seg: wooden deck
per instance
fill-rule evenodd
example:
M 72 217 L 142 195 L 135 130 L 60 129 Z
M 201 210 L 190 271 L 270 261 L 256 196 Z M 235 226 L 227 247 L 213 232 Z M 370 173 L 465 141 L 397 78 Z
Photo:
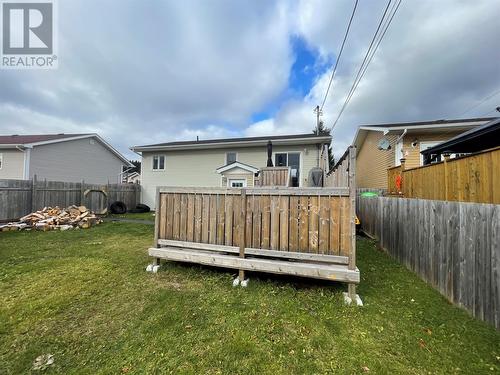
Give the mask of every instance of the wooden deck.
M 149 255 L 161 259 L 207 265 L 240 270 L 263 272 L 286 275 L 353 283 L 359 283 L 360 279 L 359 269 L 350 270 L 346 264 L 338 264 L 301 261 L 296 261 L 269 259 L 271 254 L 265 257 L 261 255 L 260 257 L 247 255 L 244 259 L 237 254 L 231 253 L 221 253 L 212 251 L 183 247 L 164 247 L 160 248 L 149 248 Z

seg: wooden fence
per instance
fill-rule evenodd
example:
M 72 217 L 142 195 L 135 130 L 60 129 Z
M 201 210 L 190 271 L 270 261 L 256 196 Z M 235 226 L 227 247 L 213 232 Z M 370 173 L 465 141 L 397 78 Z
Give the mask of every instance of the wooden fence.
M 339 160 L 328 174 L 327 174 L 325 182 L 325 186 L 332 187 L 345 187 L 349 186 L 349 169 L 350 164 L 353 159 L 352 155 L 355 154 L 355 147 L 350 146 Z
M 309 277 L 351 282 L 359 282 L 359 273 L 355 265 L 354 197 L 349 188 L 269 188 L 230 189 L 216 188 L 160 188 L 158 194 L 158 212 L 156 224 L 155 248 L 150 249 L 150 255 L 160 258 L 193 262 L 241 269 L 290 274 Z M 313 261 L 320 263 L 275 262 L 267 259 L 245 259 L 245 255 Z M 240 258 L 226 255 L 207 255 L 206 251 L 216 251 L 226 253 L 239 253 Z
M 130 208 L 134 208 L 139 201 L 140 191 L 140 185 L 134 184 L 107 184 L 103 185 L 89 184 L 82 182 L 65 182 L 37 180 L 35 176 L 34 180 L 0 180 L 0 221 L 10 221 L 15 220 L 29 213 L 47 206 L 55 206 L 66 207 L 72 205 L 85 205 L 94 212 L 101 213 L 114 201 L 122 201 Z
M 346 189 L 329 190 L 325 193 L 319 189 L 294 191 L 258 189 L 246 189 L 246 196 L 242 195 L 241 190 L 226 189 L 200 190 L 186 188 L 181 189 L 165 188 L 160 191 L 159 239 L 165 239 L 231 246 L 240 246 L 241 240 L 240 231 L 246 228 L 246 247 L 273 250 L 348 256 L 351 250 L 350 210 L 351 211 L 349 194 Z M 247 212 L 245 218 L 240 214 L 243 210 Z
M 267 167 L 261 168 L 259 177 L 256 180 L 256 186 L 286 186 L 284 187 L 291 186 L 291 174 L 290 167 L 284 166 L 286 167 Z
M 429 165 L 402 171 L 402 192 L 404 197 L 441 200 L 500 204 L 500 147 L 461 158 L 447 160 Z M 388 169 L 388 184 L 389 193 L 393 191 L 396 169 Z
M 358 214 L 364 231 L 378 239 L 382 247 L 391 255 L 438 290 L 452 302 L 468 310 L 473 316 L 491 323 L 500 328 L 500 205 L 384 197 L 374 198 L 357 197 Z
M 387 169 L 388 184 L 388 188 L 387 189 L 388 193 L 394 195 L 398 194 L 402 194 L 402 167 L 400 166 L 396 166 L 391 168 Z M 398 186 L 398 175 L 401 182 L 400 182 Z

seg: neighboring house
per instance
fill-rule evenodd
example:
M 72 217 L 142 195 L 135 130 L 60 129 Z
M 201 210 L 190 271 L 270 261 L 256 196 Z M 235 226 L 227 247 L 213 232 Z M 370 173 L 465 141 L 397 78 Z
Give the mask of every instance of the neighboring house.
M 363 125 L 359 127 L 353 142 L 357 149 L 356 172 L 356 182 L 358 188 L 387 188 L 387 169 L 396 166 L 400 165 L 400 161 L 404 156 L 406 169 L 422 166 L 424 162 L 421 152 L 473 128 L 483 125 L 495 118 L 471 118 L 473 119 L 444 120 L 420 122 L 368 125 Z
M 133 173 L 125 173 L 124 176 L 124 183 L 127 183 L 140 184 L 140 173 L 136 172 L 131 172 Z
M 318 165 L 323 145 L 331 143 L 331 136 L 320 136 L 313 134 L 292 135 L 242 138 L 218 139 L 211 140 L 174 142 L 132 147 L 131 150 L 142 154 L 141 175 L 142 201 L 154 208 L 155 203 L 156 186 L 218 187 L 250 187 L 254 185 L 254 178 L 261 168 L 266 166 L 267 160 L 267 147 L 268 141 L 272 141 L 272 159 L 274 166 L 289 166 L 294 186 L 308 186 L 308 175 L 311 169 Z
M 429 164 L 437 161 L 441 161 L 443 155 L 464 154 L 468 154 L 475 153 L 500 147 L 500 118 L 490 121 L 483 125 L 474 128 L 435 146 L 428 148 L 421 152 L 423 156 L 424 164 Z M 493 161 L 492 168 L 498 172 L 498 169 L 495 169 L 496 164 L 499 169 L 500 166 Z
M 40 179 L 68 182 L 84 181 L 90 183 L 121 183 L 123 166 L 132 167 L 128 160 L 97 134 L 46 134 L 44 135 L 16 135 L 0 136 L 0 179 L 31 179 L 35 174 Z

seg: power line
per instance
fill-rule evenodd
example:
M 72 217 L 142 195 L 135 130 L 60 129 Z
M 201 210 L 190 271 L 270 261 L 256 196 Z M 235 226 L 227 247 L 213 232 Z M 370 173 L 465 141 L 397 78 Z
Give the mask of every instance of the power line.
M 354 6 L 348 25 L 341 45 L 340 51 L 336 60 L 328 86 L 321 106 L 320 110 L 322 110 L 324 106 L 330 90 L 340 59 L 341 58 L 345 43 L 347 39 L 354 16 L 357 8 L 358 2 L 358 0 L 356 0 Z
M 496 91 L 484 98 L 478 103 L 477 103 L 470 107 L 462 113 L 457 116 L 457 117 L 461 117 L 472 110 L 479 106 L 479 105 L 492 98 L 500 93 L 500 90 L 498 90 Z
M 333 130 L 350 101 L 353 95 L 365 73 L 375 54 L 389 27 L 402 1 L 403 0 L 396 1 L 389 12 L 389 14 L 386 19 L 387 12 L 391 4 L 392 0 L 389 0 L 367 51 L 350 90 L 332 127 Z M 380 32 L 381 28 L 383 32 Z

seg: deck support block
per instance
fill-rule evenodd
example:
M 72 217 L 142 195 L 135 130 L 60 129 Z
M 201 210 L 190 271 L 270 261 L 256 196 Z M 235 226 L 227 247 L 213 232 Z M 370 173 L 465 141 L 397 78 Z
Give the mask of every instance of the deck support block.
M 239 286 L 243 287 L 247 287 L 249 282 L 249 279 L 240 279 L 240 277 L 238 277 L 234 279 L 232 284 L 233 286 L 234 287 Z
M 352 297 L 346 292 L 344 292 L 343 295 L 344 299 L 344 303 L 347 305 L 351 305 L 354 302 L 356 306 L 363 306 L 363 303 L 359 295 L 357 294 L 355 294 L 354 298 L 350 298 Z

